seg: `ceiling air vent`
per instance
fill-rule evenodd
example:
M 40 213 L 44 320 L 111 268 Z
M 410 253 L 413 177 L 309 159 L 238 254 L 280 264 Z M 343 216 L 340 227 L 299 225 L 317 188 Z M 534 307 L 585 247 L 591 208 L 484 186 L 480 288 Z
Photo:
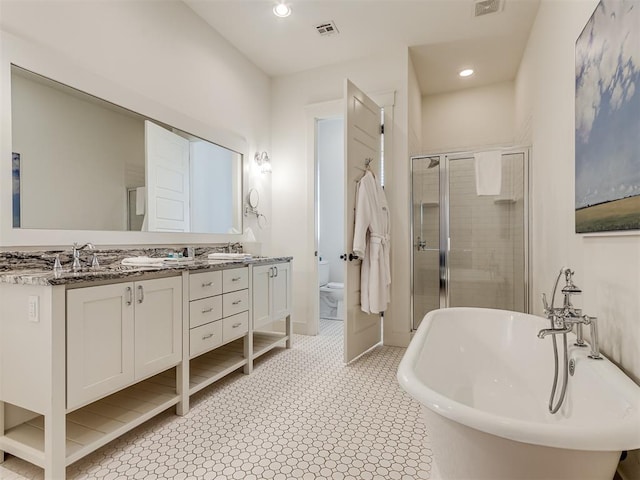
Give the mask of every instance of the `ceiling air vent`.
M 477 17 L 497 12 L 501 10 L 502 4 L 502 0 L 481 0 L 474 3 L 475 13 L 474 17 Z
M 322 36 L 328 36 L 338 34 L 339 32 L 334 22 L 330 21 L 331 22 L 324 22 L 315 26 L 318 33 Z

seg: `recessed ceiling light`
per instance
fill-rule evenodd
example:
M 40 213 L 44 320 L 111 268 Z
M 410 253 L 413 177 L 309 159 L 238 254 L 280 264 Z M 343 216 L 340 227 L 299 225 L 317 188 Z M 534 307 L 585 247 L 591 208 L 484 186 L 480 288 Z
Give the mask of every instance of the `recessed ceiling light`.
M 273 7 L 273 12 L 276 16 L 284 18 L 284 17 L 288 17 L 291 13 L 291 9 L 287 4 L 283 3 L 279 3 Z
M 472 69 L 465 69 L 459 72 L 459 74 L 460 77 L 467 77 L 471 76 L 474 72 L 474 70 Z

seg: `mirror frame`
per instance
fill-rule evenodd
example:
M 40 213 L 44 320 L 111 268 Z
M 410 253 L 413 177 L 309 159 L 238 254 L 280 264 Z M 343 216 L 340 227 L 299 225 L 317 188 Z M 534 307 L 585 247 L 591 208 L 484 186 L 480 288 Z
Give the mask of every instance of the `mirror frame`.
M 11 116 L 11 64 L 15 65 L 146 116 L 242 154 L 241 196 L 239 203 L 242 208 L 249 171 L 248 141 L 244 137 L 229 131 L 208 125 L 112 81 L 88 71 L 59 55 L 40 46 L 34 45 L 0 30 L 0 122 L 3 126 L 0 139 L 0 247 L 49 246 L 69 246 L 76 242 L 84 243 L 90 241 L 98 246 L 141 245 L 201 244 L 234 241 L 240 241 L 242 234 L 216 234 L 152 232 L 82 230 L 24 229 L 12 228 L 12 194 L 11 163 L 12 141 Z M 241 212 L 241 231 L 245 230 Z

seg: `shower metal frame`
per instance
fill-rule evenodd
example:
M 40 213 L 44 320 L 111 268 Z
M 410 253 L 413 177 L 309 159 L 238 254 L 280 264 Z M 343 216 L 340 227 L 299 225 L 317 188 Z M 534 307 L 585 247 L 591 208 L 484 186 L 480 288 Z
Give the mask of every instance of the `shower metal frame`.
M 439 158 L 439 244 L 439 308 L 447 308 L 450 304 L 450 271 L 449 267 L 450 249 L 450 243 L 449 166 L 451 161 L 473 158 L 474 154 L 482 150 L 478 149 L 465 151 L 445 152 L 415 155 L 409 158 L 410 186 L 410 292 L 411 302 L 410 311 L 412 332 L 416 330 L 414 314 L 414 256 L 416 239 L 414 229 L 414 198 L 413 165 L 414 160 Z M 519 146 L 496 148 L 504 155 L 523 154 L 524 163 L 523 170 L 524 250 L 524 307 L 525 313 L 530 313 L 530 247 L 531 243 L 530 220 L 530 147 Z

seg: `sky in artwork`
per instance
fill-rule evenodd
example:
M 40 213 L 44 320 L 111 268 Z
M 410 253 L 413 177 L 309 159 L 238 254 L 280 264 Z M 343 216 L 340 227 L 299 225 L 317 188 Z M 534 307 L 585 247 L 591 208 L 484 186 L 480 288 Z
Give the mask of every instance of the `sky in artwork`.
M 576 182 L 575 199 L 577 208 L 640 194 L 640 0 L 602 0 L 576 43 Z

